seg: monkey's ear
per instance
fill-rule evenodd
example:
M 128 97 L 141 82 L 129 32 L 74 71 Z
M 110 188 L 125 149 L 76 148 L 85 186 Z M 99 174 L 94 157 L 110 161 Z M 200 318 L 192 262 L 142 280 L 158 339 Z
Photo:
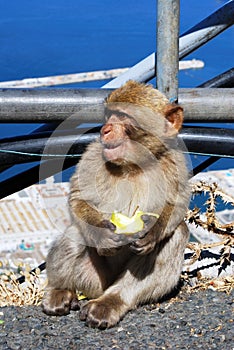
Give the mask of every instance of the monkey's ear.
M 165 136 L 169 137 L 174 136 L 177 134 L 180 129 L 182 125 L 183 119 L 183 108 L 179 106 L 170 104 L 166 108 L 165 113 L 165 117 L 167 121 L 165 129 Z

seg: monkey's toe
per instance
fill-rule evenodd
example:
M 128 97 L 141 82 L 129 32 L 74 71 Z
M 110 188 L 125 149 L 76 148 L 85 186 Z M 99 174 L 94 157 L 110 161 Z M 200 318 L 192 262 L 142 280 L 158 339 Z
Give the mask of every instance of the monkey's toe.
M 73 298 L 70 305 L 70 310 L 75 311 L 80 310 L 81 308 L 81 306 L 84 301 L 82 300 L 78 300 L 77 298 Z

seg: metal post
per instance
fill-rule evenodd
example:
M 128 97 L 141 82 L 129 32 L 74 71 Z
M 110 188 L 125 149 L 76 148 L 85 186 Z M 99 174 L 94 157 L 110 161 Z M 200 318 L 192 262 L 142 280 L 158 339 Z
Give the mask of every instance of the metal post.
M 157 23 L 157 67 L 156 71 L 157 81 L 157 87 L 161 92 L 165 94 L 170 101 L 175 102 L 178 100 L 178 79 L 179 57 L 178 51 L 179 49 L 179 24 L 180 2 L 179 0 L 158 0 L 157 3 L 158 18 Z

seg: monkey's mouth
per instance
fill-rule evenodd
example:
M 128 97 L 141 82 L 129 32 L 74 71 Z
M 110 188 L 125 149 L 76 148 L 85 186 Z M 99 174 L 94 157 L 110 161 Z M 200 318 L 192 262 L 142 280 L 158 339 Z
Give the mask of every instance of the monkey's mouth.
M 121 140 L 120 142 L 111 144 L 103 144 L 103 155 L 106 160 L 111 161 L 119 160 L 124 158 L 124 153 L 125 146 L 123 141 Z

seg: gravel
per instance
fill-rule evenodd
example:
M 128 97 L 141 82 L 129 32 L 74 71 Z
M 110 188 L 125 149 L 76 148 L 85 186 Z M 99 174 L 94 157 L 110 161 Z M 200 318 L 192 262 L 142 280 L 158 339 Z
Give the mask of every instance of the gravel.
M 78 312 L 72 312 L 68 316 L 56 317 L 50 317 L 43 314 L 40 307 L 36 306 L 24 307 L 6 307 L 0 308 L 0 349 L 4 350 L 59 349 L 63 350 L 82 349 L 166 349 L 201 349 L 234 350 L 234 344 L 234 293 L 227 294 L 209 289 L 191 294 L 180 292 L 176 299 L 161 303 L 142 306 L 128 313 L 122 321 L 115 327 L 105 330 L 89 329 L 84 323 L 79 320 Z

